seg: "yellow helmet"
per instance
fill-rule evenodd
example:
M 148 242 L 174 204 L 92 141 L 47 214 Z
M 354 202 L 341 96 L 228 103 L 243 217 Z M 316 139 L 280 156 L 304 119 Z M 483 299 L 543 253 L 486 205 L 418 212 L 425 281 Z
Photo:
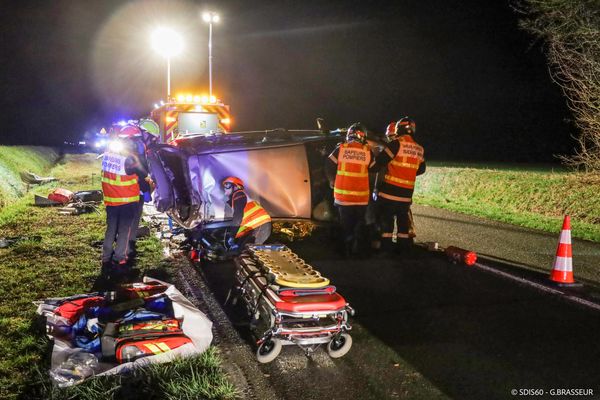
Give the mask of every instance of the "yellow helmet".
M 150 119 L 143 119 L 139 121 L 139 127 L 143 129 L 147 132 L 153 135 L 158 137 L 159 135 L 159 128 L 158 124 L 154 121 Z

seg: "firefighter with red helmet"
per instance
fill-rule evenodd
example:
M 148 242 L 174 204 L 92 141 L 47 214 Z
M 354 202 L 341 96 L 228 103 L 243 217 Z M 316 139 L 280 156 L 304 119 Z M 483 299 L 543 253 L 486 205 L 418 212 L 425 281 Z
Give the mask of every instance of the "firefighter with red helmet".
M 355 123 L 348 128 L 345 142 L 339 144 L 329 156 L 328 169 L 336 168 L 335 179 L 333 187 L 334 203 L 338 209 L 343 235 L 344 256 L 348 256 L 357 251 L 359 233 L 365 222 L 365 215 L 370 196 L 369 172 L 375 165 L 375 159 L 372 151 L 367 142 L 366 128 L 360 123 Z
M 410 224 L 410 219 L 409 215 L 415 183 L 417 176 L 425 172 L 426 166 L 423 147 L 416 142 L 413 137 L 416 131 L 416 123 L 408 117 L 404 117 L 395 124 L 393 131 L 388 124 L 386 135 L 388 141 L 383 151 L 377 156 L 377 166 L 387 166 L 382 180 L 378 177 L 378 181 L 382 181 L 377 196 L 377 206 L 380 219 L 381 237 L 381 246 L 383 251 L 388 252 L 395 250 L 399 252 L 410 247 L 413 243 L 413 237 L 409 234 Z M 397 226 L 396 239 L 394 245 L 394 220 Z
M 397 137 L 396 132 L 396 126 L 397 122 L 396 121 L 392 121 L 387 125 L 385 134 L 386 142 L 390 142 L 396 138 Z
M 231 232 L 225 238 L 229 252 L 235 253 L 241 251 L 246 244 L 262 244 L 269 238 L 272 229 L 271 218 L 264 208 L 257 202 L 249 198 L 244 189 L 244 183 L 239 177 L 229 176 L 222 181 L 222 185 L 226 198 L 226 202 L 233 212 Z
M 135 145 L 131 139 L 141 134 L 138 127 L 128 125 L 114 130 L 114 139 L 109 146 L 108 152 L 103 153 L 101 179 L 107 218 L 107 226 L 103 243 L 102 260 L 103 273 L 123 273 L 128 272 L 129 262 L 130 244 L 138 231 L 131 226 L 137 214 L 140 200 L 140 181 L 147 177 L 147 173 L 141 166 L 135 150 Z

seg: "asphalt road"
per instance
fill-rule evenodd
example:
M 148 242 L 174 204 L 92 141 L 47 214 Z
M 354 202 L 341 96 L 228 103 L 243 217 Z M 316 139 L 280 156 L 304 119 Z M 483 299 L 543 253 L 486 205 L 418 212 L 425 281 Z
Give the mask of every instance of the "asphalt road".
M 201 273 L 188 266 L 181 266 L 183 286 L 204 300 L 204 308 L 215 322 L 216 340 L 228 361 L 227 372 L 243 391 L 244 398 L 269 399 L 393 399 L 397 398 L 416 399 L 499 399 L 531 396 L 551 398 L 571 398 L 571 395 L 555 395 L 564 389 L 582 389 L 583 398 L 600 398 L 600 350 L 596 338 L 600 322 L 600 313 L 596 310 L 576 304 L 565 296 L 552 295 L 480 267 L 468 267 L 449 263 L 442 254 L 418 250 L 410 254 L 386 259 L 340 259 L 329 233 L 319 230 L 307 239 L 287 244 L 331 280 L 357 311 L 353 320 L 353 349 L 341 359 L 331 360 L 322 348 L 308 359 L 299 348 L 287 345 L 275 361 L 266 365 L 257 363 L 253 356 L 255 340 L 238 314 L 229 310 L 228 316 L 237 323 L 234 329 L 220 306 L 233 282 L 233 262 L 200 265 Z M 497 270 L 545 284 L 553 259 L 558 235 L 546 234 L 426 207 L 414 206 L 414 212 L 419 242 L 436 241 L 443 246 L 454 245 L 477 251 L 483 263 Z M 600 259 L 597 244 L 574 240 L 575 275 L 579 282 L 582 268 L 594 278 L 595 262 Z M 572 289 L 575 295 L 585 295 L 600 303 L 587 284 L 584 289 Z
M 298 349 L 287 345 L 275 361 L 266 365 L 256 364 L 280 399 L 373 399 L 396 398 L 423 399 L 445 398 L 464 399 L 496 399 L 515 398 L 511 391 L 541 389 L 548 398 L 572 398 L 568 396 L 551 396 L 558 389 L 582 389 L 593 392 L 594 396 L 580 396 L 586 398 L 600 398 L 600 347 L 597 340 L 600 324 L 599 312 L 482 270 L 449 263 L 443 255 L 419 250 L 411 254 L 387 259 L 340 259 L 331 240 L 325 233 L 315 233 L 310 239 L 289 244 L 297 253 L 328 277 L 357 312 L 352 333 L 354 344 L 350 352 L 341 359 L 333 360 L 321 349 L 309 359 Z M 552 261 L 557 238 L 461 216 L 416 206 L 415 211 L 418 238 L 465 247 L 502 258 L 508 258 L 499 246 L 489 243 L 514 243 L 511 254 L 526 255 L 531 269 Z M 222 302 L 232 281 L 233 267 L 230 262 L 201 266 L 218 301 Z M 543 250 L 527 251 L 527 243 L 540 243 L 550 241 Z M 251 347 L 253 342 L 245 326 L 238 326 L 238 331 Z M 591 261 L 597 248 L 592 246 L 590 252 Z M 482 247 L 476 244 L 473 238 L 479 238 Z
M 490 257 L 549 274 L 553 265 L 561 226 L 557 226 L 557 233 L 551 234 L 507 224 L 447 211 L 431 207 L 414 205 L 412 209 L 417 233 L 417 239 L 423 242 L 432 241 L 437 242 L 444 247 L 452 245 L 474 251 L 481 255 Z M 600 244 L 584 240 L 572 239 L 573 255 L 573 266 L 575 279 L 589 284 L 600 282 Z

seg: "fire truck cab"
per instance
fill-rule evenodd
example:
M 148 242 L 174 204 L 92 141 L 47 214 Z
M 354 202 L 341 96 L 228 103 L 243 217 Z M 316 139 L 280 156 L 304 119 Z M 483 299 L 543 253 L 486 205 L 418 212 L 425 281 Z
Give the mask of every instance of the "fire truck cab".
M 160 141 L 163 143 L 170 143 L 179 137 L 186 136 L 203 136 L 218 133 L 229 133 L 231 129 L 230 107 L 214 97 L 186 95 L 180 95 L 175 98 L 171 98 L 168 102 L 157 104 L 151 113 L 151 118 L 159 125 L 160 135 Z

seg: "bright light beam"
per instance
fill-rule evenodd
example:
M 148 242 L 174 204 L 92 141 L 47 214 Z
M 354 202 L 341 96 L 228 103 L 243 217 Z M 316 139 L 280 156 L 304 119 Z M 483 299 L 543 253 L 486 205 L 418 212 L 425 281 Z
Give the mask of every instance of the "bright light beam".
M 180 35 L 176 32 L 167 28 L 159 28 L 152 33 L 152 45 L 155 51 L 164 56 L 167 60 L 167 99 L 169 99 L 171 94 L 170 73 L 171 65 L 170 61 L 171 57 L 175 56 L 181 52 L 183 48 L 183 42 Z
M 178 55 L 182 51 L 183 47 L 183 42 L 181 36 L 176 32 L 170 29 L 166 28 L 157 28 L 152 34 L 151 40 L 153 49 L 158 53 L 167 58 L 169 58 Z

